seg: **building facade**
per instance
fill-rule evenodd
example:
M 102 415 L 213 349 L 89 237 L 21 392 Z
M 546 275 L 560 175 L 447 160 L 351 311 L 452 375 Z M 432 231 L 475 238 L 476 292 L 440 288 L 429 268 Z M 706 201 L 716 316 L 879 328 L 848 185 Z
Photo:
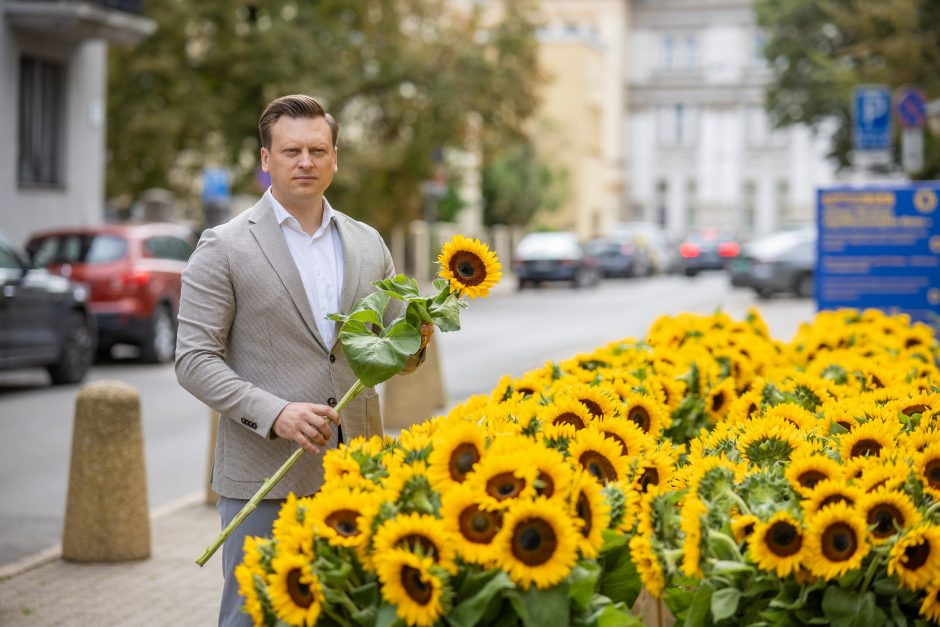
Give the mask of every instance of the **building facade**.
M 631 0 L 630 7 L 629 48 L 625 79 L 628 123 L 625 130 L 630 218 L 657 222 L 676 238 L 695 228 L 707 226 L 729 228 L 742 237 L 764 234 L 788 224 L 813 220 L 816 187 L 832 183 L 835 169 L 824 158 L 827 142 L 804 126 L 774 130 L 764 109 L 764 90 L 771 74 L 762 54 L 764 36 L 756 23 L 752 0 Z
M 56 1 L 0 0 L 0 181 L 0 232 L 19 246 L 31 231 L 59 225 L 80 225 L 100 223 L 104 218 L 104 198 L 107 47 L 109 43 L 134 43 L 154 31 L 154 23 L 142 17 L 141 0 Z

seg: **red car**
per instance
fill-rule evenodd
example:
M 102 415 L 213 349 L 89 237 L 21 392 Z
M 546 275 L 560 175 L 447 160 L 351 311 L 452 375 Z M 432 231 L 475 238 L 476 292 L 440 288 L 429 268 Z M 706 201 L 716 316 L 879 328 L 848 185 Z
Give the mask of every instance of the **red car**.
M 99 353 L 107 355 L 114 344 L 125 343 L 139 346 L 141 360 L 150 363 L 172 362 L 175 354 L 176 329 L 181 285 L 181 275 L 194 248 L 196 238 L 190 230 L 179 225 L 164 223 L 146 223 L 67 228 L 39 232 L 30 236 L 26 248 L 34 267 L 40 267 L 90 286 L 90 309 L 96 321 Z

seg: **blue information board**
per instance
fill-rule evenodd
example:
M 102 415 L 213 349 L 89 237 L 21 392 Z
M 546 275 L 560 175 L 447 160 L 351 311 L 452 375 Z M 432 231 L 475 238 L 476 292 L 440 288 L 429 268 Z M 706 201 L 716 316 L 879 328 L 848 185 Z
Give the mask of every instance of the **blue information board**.
M 936 325 L 940 315 L 940 211 L 940 181 L 887 186 L 822 188 L 817 193 L 817 222 L 819 230 L 816 271 L 816 296 L 819 309 L 858 308 L 874 308 L 890 313 L 908 313 L 912 319 Z
M 203 171 L 203 182 L 202 199 L 205 204 L 219 204 L 223 205 L 229 202 L 231 196 L 230 192 L 229 171 L 223 168 L 206 167 Z
M 891 125 L 892 99 L 890 87 L 873 85 L 855 87 L 853 95 L 853 136 L 855 149 L 861 151 L 881 151 L 890 149 L 892 145 Z

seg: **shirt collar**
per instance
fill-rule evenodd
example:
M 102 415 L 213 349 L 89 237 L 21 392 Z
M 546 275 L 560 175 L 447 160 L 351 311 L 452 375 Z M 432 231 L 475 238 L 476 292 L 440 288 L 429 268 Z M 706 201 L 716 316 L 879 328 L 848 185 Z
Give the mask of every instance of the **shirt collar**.
M 287 226 L 299 232 L 306 234 L 301 228 L 299 223 L 273 195 L 270 186 L 265 193 L 273 208 L 276 219 L 279 225 L 282 226 L 287 222 Z M 328 201 L 324 196 L 323 201 L 323 214 L 320 226 L 310 237 L 315 238 L 323 234 L 329 227 L 334 217 L 334 210 Z

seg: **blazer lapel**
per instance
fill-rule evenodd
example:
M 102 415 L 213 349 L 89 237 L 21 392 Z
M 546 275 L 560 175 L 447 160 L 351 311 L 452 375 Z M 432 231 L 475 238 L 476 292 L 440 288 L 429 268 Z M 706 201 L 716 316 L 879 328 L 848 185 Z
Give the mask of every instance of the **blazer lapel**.
M 339 233 L 343 249 L 343 261 L 344 267 L 342 288 L 339 301 L 340 305 L 340 313 L 345 313 L 351 310 L 359 291 L 361 259 L 358 242 L 352 241 L 352 236 L 345 222 L 346 217 L 335 211 L 335 224 Z M 339 322 L 337 325 L 337 331 L 335 335 L 338 339 Z
M 273 209 L 264 196 L 249 212 L 250 230 L 268 260 L 275 270 L 297 309 L 317 343 L 326 351 L 328 350 L 318 332 L 304 287 L 298 270 L 294 262 L 293 257 L 276 220 Z

